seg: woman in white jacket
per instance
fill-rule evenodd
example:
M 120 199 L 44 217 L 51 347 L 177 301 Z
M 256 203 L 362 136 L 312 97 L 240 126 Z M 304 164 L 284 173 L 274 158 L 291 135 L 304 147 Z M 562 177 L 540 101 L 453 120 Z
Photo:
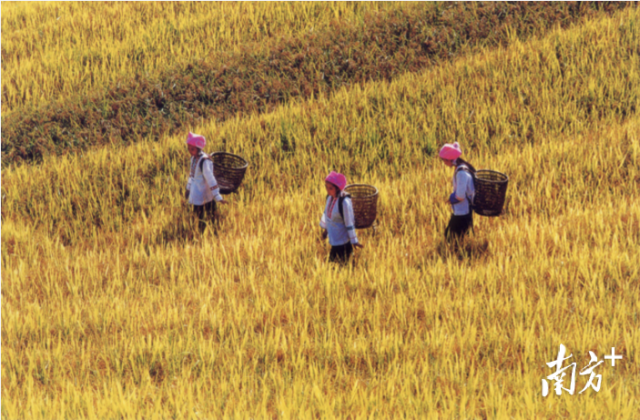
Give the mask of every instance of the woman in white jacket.
M 203 152 L 206 142 L 205 137 L 200 135 L 189 132 L 186 143 L 191 156 L 190 163 L 190 172 L 188 181 L 185 192 L 185 198 L 189 203 L 193 205 L 193 210 L 199 222 L 200 231 L 204 231 L 206 227 L 207 222 L 213 218 L 216 210 L 216 202 L 223 204 L 227 204 L 220 194 L 219 188 L 213 172 L 213 163 L 209 155 Z
M 358 243 L 355 227 L 355 223 L 353 209 L 351 199 L 343 190 L 347 183 L 346 177 L 342 174 L 333 171 L 325 178 L 325 185 L 328 195 L 326 202 L 325 209 L 320 222 L 320 226 L 324 229 L 323 234 L 323 239 L 329 236 L 329 241 L 332 247 L 331 250 L 329 260 L 333 262 L 346 262 L 352 254 L 354 248 L 363 248 L 364 246 Z

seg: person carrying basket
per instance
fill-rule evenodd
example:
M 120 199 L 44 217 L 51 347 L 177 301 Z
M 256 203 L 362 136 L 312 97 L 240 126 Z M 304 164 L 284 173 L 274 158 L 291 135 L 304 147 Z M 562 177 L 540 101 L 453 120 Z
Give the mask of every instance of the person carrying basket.
M 214 218 L 216 210 L 216 202 L 223 204 L 227 204 L 220 194 L 220 190 L 213 171 L 213 163 L 209 155 L 203 152 L 206 142 L 205 137 L 200 135 L 189 132 L 186 141 L 188 151 L 191 156 L 190 161 L 190 172 L 185 192 L 185 199 L 187 199 L 189 204 L 193 205 L 193 211 L 199 222 L 200 231 L 204 231 L 208 222 Z
M 324 212 L 320 221 L 320 225 L 323 230 L 322 236 L 324 240 L 328 236 L 332 247 L 329 258 L 330 262 L 346 262 L 350 257 L 353 252 L 353 248 L 365 248 L 362 244 L 358 243 L 355 227 L 354 213 L 350 196 L 343 191 L 347 183 L 346 177 L 342 174 L 332 171 L 325 179 L 325 187 L 328 194 Z
M 453 192 L 446 201 L 452 206 L 453 211 L 445 232 L 446 241 L 455 240 L 456 248 L 463 239 L 470 228 L 473 228 L 472 205 L 475 193 L 474 181 L 472 174 L 475 170 L 471 164 L 461 159 L 462 152 L 458 143 L 454 142 L 453 144 L 445 144 L 439 152 L 439 156 L 447 166 L 455 168 L 453 179 Z

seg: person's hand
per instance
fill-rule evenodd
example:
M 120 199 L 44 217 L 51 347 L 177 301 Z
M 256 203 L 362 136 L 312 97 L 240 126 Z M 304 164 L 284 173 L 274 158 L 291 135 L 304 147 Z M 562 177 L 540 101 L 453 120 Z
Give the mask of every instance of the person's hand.
M 454 205 L 459 203 L 463 201 L 463 200 L 458 199 L 458 198 L 455 194 L 455 192 L 450 195 L 448 200 L 449 204 Z
M 224 200 L 223 198 L 222 200 L 217 202 L 218 204 L 227 205 L 229 204 L 229 202 Z
M 325 240 L 327 238 L 328 234 L 327 230 L 326 229 L 322 231 L 322 239 Z
M 355 243 L 353 246 L 356 248 L 358 248 L 363 249 L 364 247 L 365 246 L 359 243 Z

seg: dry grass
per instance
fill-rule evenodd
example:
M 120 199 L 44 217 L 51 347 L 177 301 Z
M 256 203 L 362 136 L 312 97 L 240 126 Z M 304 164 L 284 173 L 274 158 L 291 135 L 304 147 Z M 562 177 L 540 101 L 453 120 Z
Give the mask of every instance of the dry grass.
M 431 418 L 636 418 L 639 410 L 640 381 L 638 377 L 640 244 L 640 118 L 619 112 L 638 102 L 638 11 L 632 10 L 566 31 L 556 31 L 544 38 L 477 55 L 419 74 L 408 74 L 391 83 L 377 83 L 304 102 L 287 104 L 273 113 L 196 127 L 214 146 L 247 156 L 252 163 L 245 187 L 222 212 L 224 218 L 217 234 L 194 235 L 180 196 L 187 170 L 182 136 L 125 148 L 100 148 L 83 156 L 46 159 L 44 164 L 3 170 L 2 273 L 2 418 L 346 418 L 388 417 Z M 450 254 L 442 245 L 451 173 L 433 156 L 438 144 L 458 139 L 474 166 L 504 171 L 511 176 L 506 216 L 496 219 L 476 218 L 476 230 L 462 259 Z M 327 244 L 320 242 L 318 223 L 323 204 L 322 176 L 331 168 L 345 171 L 351 181 L 373 183 L 381 190 L 379 233 L 358 232 L 366 247 L 351 266 L 340 270 L 326 263 Z M 601 357 L 613 347 L 625 357 L 614 369 L 607 363 L 596 370 L 603 375 L 602 390 L 581 395 L 541 398 L 540 380 L 552 372 L 544 364 L 554 359 L 562 342 L 581 367 L 587 365 L 589 349 Z M 578 391 L 585 385 L 585 377 L 577 377 Z
M 264 37 L 261 42 L 232 44 L 237 51 L 218 52 L 203 59 L 190 55 L 185 63 L 174 64 L 175 56 L 169 53 L 162 57 L 167 63 L 160 72 L 142 72 L 139 66 L 131 65 L 126 77 L 86 90 L 76 86 L 77 94 L 67 96 L 55 70 L 41 72 L 38 87 L 54 86 L 50 96 L 61 98 L 60 102 L 52 101 L 33 108 L 30 102 L 3 115 L 2 128 L 2 165 L 39 162 L 47 155 L 75 154 L 98 146 L 124 144 L 183 132 L 185 128 L 213 118 L 222 122 L 235 116 L 274 111 L 275 107 L 292 99 L 307 99 L 366 82 L 391 80 L 407 72 L 418 72 L 441 61 L 450 61 L 484 47 L 505 46 L 515 39 L 526 40 L 533 36 L 541 36 L 556 27 L 568 28 L 587 19 L 611 15 L 622 8 L 635 7 L 634 3 L 449 3 L 442 5 L 427 3 L 406 6 L 404 2 L 380 13 L 361 13 L 356 21 L 348 21 L 349 14 L 319 31 L 307 31 L 292 37 Z M 79 44 L 64 43 L 58 56 L 81 56 L 91 49 L 84 38 Z M 16 55 L 6 54 L 3 62 L 10 75 L 22 62 Z M 108 70 L 95 68 L 92 61 L 84 64 L 93 76 L 110 74 Z M 616 104 L 618 114 L 632 112 L 628 100 Z M 150 3 L 134 14 L 138 18 L 147 16 L 154 6 Z M 19 51 L 29 51 L 30 46 L 19 44 Z M 39 8 L 26 8 L 37 16 Z M 588 98 L 584 106 L 593 106 L 592 100 Z M 557 59 L 562 67 L 564 59 L 558 54 Z M 134 22 L 144 27 L 144 20 Z M 156 27 L 154 35 L 163 32 Z
M 123 2 L 32 2 L 6 5 L 2 3 L 2 114 L 23 107 L 35 107 L 53 100 L 60 101 L 75 94 L 87 94 L 137 73 L 156 73 L 168 67 L 205 59 L 215 59 L 216 52 L 237 50 L 238 46 L 253 42 L 260 43 L 270 38 L 295 36 L 305 32 L 322 30 L 334 20 L 358 21 L 368 12 L 415 7 L 410 4 L 379 3 L 259 2 L 236 3 L 180 2 L 127 3 Z

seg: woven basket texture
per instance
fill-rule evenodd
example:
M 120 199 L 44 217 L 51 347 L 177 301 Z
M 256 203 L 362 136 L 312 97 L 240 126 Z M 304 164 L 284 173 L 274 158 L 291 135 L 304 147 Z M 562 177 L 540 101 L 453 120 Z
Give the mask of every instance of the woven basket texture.
M 352 184 L 345 187 L 344 190 L 346 193 L 350 194 L 354 212 L 355 224 L 356 229 L 364 229 L 372 226 L 376 219 L 377 213 L 378 189 L 372 185 L 358 184 Z
M 248 162 L 241 157 L 230 153 L 222 152 L 216 152 L 211 155 L 214 165 L 214 175 L 219 186 L 221 194 L 229 194 L 237 191 L 241 184 L 248 166 Z
M 494 217 L 499 216 L 502 212 L 503 207 L 505 200 L 508 183 L 508 176 L 500 172 L 489 170 L 477 170 L 475 173 L 475 194 L 473 206 L 473 210 L 478 214 L 483 216 Z

